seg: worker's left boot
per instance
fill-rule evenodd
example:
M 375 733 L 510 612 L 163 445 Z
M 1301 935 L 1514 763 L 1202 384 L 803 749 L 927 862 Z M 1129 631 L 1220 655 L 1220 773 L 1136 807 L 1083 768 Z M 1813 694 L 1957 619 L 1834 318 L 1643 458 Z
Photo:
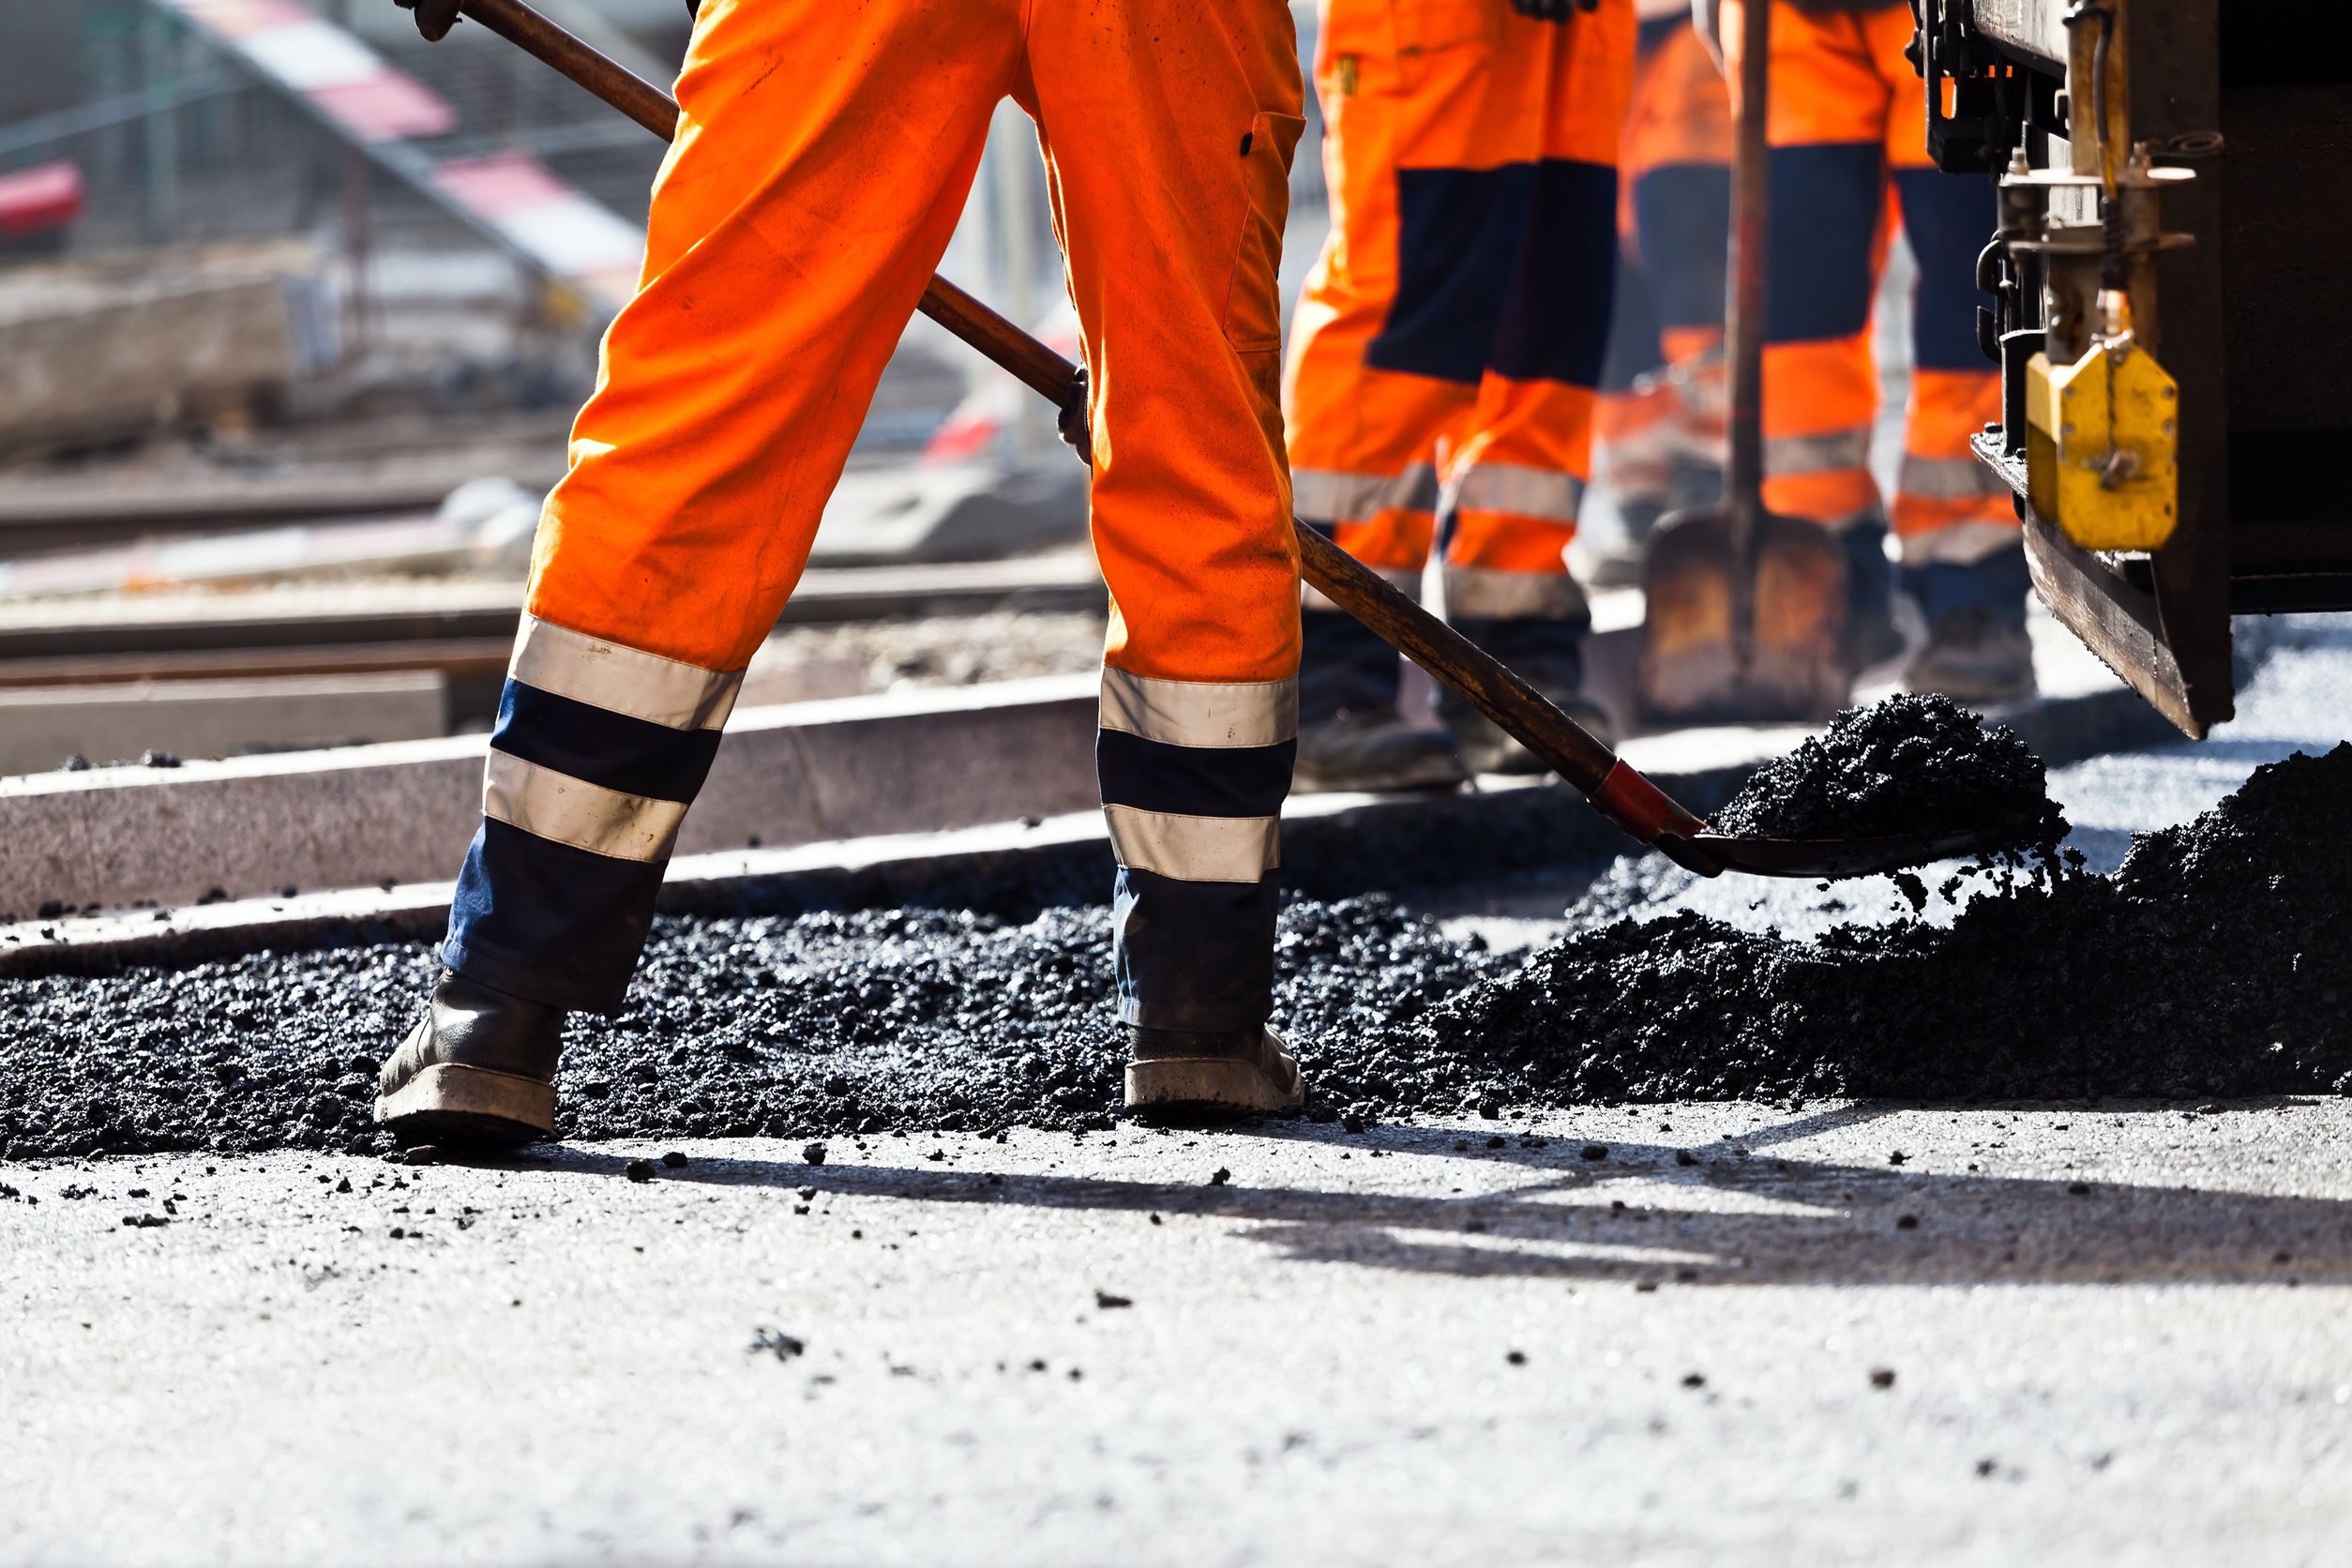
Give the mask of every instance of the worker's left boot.
M 1125 1102 L 1128 1109 L 1180 1115 L 1232 1116 L 1296 1110 L 1304 1104 L 1304 1085 L 1298 1064 L 1278 1034 L 1268 1026 L 1222 1033 L 1199 1033 L 1138 1027 L 1130 1030 L 1130 1060 L 1125 1070 Z
M 475 1147 L 507 1145 L 547 1137 L 552 1133 L 556 1072 L 564 1011 L 494 989 L 453 972 L 445 972 L 431 995 L 426 1015 L 380 1071 L 375 1121 L 409 1144 Z

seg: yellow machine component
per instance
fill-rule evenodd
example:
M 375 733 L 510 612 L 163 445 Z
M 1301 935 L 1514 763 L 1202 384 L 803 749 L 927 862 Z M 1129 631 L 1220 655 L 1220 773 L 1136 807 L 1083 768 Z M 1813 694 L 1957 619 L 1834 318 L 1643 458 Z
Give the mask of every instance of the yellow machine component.
M 2055 522 L 2074 545 L 2095 550 L 2151 550 L 2167 541 L 2178 521 L 2178 383 L 2133 339 L 2124 307 L 2110 309 L 2110 329 L 2075 363 L 2055 366 L 2041 353 L 2028 363 L 2027 399 L 2028 497 L 2036 514 Z

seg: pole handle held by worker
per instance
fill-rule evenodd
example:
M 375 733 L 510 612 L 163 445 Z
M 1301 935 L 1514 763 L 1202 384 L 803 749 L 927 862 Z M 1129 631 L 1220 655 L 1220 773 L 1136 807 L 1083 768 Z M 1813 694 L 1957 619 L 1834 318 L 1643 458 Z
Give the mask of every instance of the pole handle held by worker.
M 1769 245 L 1770 177 L 1769 112 L 1772 0 L 1741 0 L 1740 38 L 1727 334 L 1732 354 L 1726 498 L 1730 502 L 1734 647 L 1741 668 L 1746 669 L 1753 653 L 1756 560 L 1762 510 L 1763 451 L 1761 409 Z

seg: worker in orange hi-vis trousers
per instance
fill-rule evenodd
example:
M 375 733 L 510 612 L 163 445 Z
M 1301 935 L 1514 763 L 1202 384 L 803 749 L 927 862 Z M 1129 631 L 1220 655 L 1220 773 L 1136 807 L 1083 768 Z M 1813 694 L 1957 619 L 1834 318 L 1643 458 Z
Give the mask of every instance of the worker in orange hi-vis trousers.
M 382 1072 L 377 1120 L 427 1141 L 546 1135 L 564 1011 L 614 1009 L 636 962 L 680 822 L 709 769 L 746 667 L 792 590 L 878 381 L 957 222 L 997 102 L 1010 95 L 1036 119 L 1090 375 L 1093 539 L 1112 599 L 1096 759 L 1113 851 L 1118 1017 L 1130 1032 L 1129 1101 L 1263 1112 L 1301 1102 L 1297 1065 L 1267 1026 L 1271 1009 L 1280 813 L 1294 757 L 1300 588 L 1280 419 L 1277 264 L 1304 99 L 1294 28 L 1285 0 L 898 0 L 872 6 L 703 0 L 677 88 L 682 123 L 655 187 L 641 289 L 610 327 L 597 385 L 574 427 L 569 469 L 545 507 L 520 636 L 489 752 L 483 823 L 464 861 L 430 1010 Z
M 2025 620 L 2029 583 L 2012 495 L 1970 453 L 1969 438 L 1999 415 L 1998 375 L 1975 342 L 1975 260 L 1997 224 L 1996 199 L 1984 179 L 1936 171 L 1924 148 L 1924 85 L 1904 54 L 1914 26 L 1904 0 L 1774 0 L 1769 127 L 1772 188 L 1763 407 L 1767 506 L 1845 532 L 1855 591 L 1848 626 L 1857 664 L 1888 648 L 1881 496 L 1866 464 L 1879 392 L 1870 339 L 1871 307 L 1896 216 L 1918 267 L 1911 328 L 1911 383 L 1903 456 L 1891 509 L 1905 591 L 1922 611 L 1928 638 L 1904 669 L 1907 686 L 1982 703 L 2026 695 L 2035 684 Z M 1724 0 L 1719 37 L 1737 47 L 1739 0 Z
M 1692 23 L 1690 0 L 1637 0 L 1636 64 L 1622 147 L 1619 230 L 1621 260 L 1595 424 L 1595 469 L 1626 530 L 1626 549 L 1597 561 L 1592 580 L 1606 585 L 1638 580 L 1641 549 L 1658 520 L 1669 510 L 1712 503 L 1721 495 L 1728 384 L 1723 352 L 1728 241 L 1731 133 L 1727 83 Z
M 1632 67 L 1633 0 L 1598 0 L 1597 8 L 1553 0 L 1324 0 L 1315 77 L 1325 116 L 1333 230 L 1296 310 L 1285 396 L 1298 515 L 1409 592 L 1441 536 L 1445 611 L 1455 626 L 1560 702 L 1576 703 L 1588 609 L 1565 560 L 1589 468 L 1594 400 L 1608 317 L 1615 249 L 1616 157 Z M 1402 788 L 1457 784 L 1464 766 L 1541 767 L 1482 717 L 1449 704 L 1455 737 L 1407 725 L 1396 709 L 1400 667 L 1389 647 L 1312 594 L 1304 607 L 1299 770 L 1302 788 Z

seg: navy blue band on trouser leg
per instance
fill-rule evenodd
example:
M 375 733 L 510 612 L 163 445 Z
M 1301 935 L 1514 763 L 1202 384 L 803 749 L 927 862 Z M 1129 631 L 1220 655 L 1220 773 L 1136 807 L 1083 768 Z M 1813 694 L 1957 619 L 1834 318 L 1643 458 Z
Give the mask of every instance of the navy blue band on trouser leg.
M 1274 934 L 1279 891 L 1276 842 L 1280 809 L 1289 791 L 1296 746 L 1287 689 L 1280 741 L 1261 746 L 1185 746 L 1107 727 L 1098 733 L 1097 766 L 1102 796 L 1120 862 L 1113 893 L 1114 957 L 1122 1023 L 1204 1034 L 1261 1027 L 1272 1015 Z
M 1843 339 L 1867 328 L 1876 291 L 1875 254 L 1885 181 L 1884 151 L 1878 143 L 1841 143 L 1773 147 L 1769 157 L 1772 198 L 1769 219 L 1765 341 L 1770 344 Z
M 1930 563 L 1902 567 L 1903 591 L 1914 598 L 1930 626 L 1961 610 L 1990 609 L 2013 625 L 2024 625 L 2032 584 L 2023 544 L 1999 550 L 1984 559 L 1969 564 Z
M 500 990 L 566 1009 L 611 1013 L 619 1007 L 651 924 L 676 820 L 702 784 L 720 740 L 717 729 L 673 729 L 508 680 L 490 743 L 486 817 L 460 868 L 442 957 L 451 969 Z
M 1997 200 L 1983 176 L 1946 173 L 1935 169 L 1897 170 L 1893 177 L 1905 236 L 1918 264 L 1911 331 L 1915 365 L 1934 370 L 1983 371 L 1989 363 L 1975 337 L 1975 307 L 1990 302 L 1976 287 L 1976 261 L 1998 223 Z

